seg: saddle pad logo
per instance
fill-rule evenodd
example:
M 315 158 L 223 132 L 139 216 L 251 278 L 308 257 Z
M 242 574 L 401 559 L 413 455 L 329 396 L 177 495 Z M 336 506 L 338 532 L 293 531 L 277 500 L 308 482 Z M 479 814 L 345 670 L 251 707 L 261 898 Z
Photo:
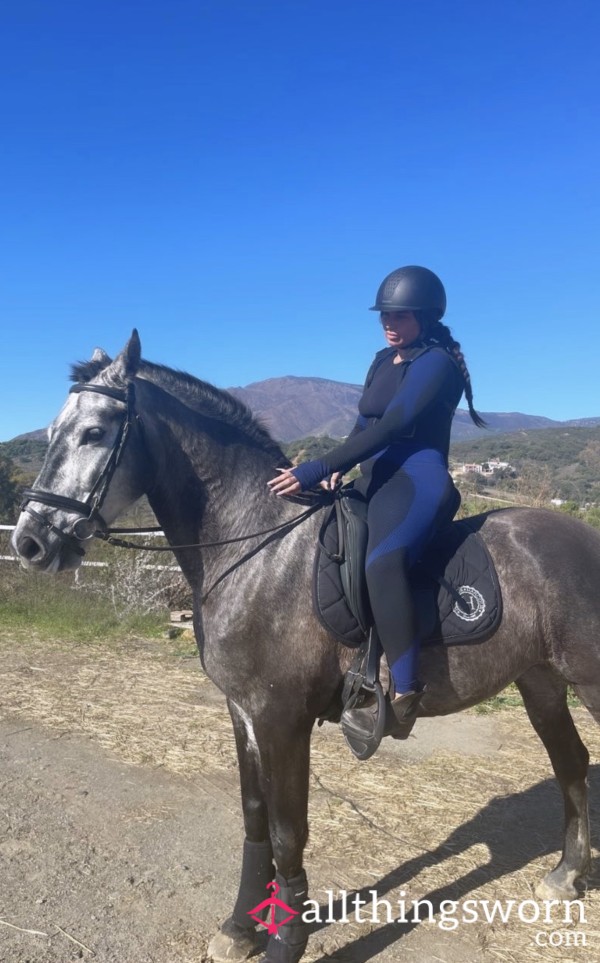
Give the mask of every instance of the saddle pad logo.
M 463 598 L 463 606 L 465 603 L 468 608 L 460 606 L 457 601 L 453 607 L 453 613 L 463 621 L 472 622 L 476 621 L 482 617 L 486 610 L 486 603 L 484 598 L 480 592 L 472 586 L 467 585 L 463 585 L 458 588 L 458 594 Z

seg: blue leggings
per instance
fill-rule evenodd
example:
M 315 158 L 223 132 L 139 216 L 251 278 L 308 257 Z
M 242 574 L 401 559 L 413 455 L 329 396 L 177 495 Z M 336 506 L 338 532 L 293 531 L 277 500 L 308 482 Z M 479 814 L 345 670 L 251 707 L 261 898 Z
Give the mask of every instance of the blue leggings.
M 431 448 L 408 456 L 400 466 L 377 458 L 370 472 L 356 483 L 356 488 L 368 498 L 368 517 L 369 535 L 366 563 L 366 575 L 370 600 L 377 631 L 391 670 L 397 693 L 418 689 L 419 642 L 413 602 L 408 579 L 410 569 L 419 559 L 437 530 L 453 516 L 457 506 L 458 496 L 441 454 Z

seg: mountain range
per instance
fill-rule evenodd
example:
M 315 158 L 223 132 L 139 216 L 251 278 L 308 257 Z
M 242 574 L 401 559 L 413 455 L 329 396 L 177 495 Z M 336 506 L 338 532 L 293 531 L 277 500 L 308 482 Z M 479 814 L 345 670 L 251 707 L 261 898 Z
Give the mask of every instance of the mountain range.
M 261 381 L 241 387 L 227 389 L 247 405 L 278 441 L 286 443 L 310 436 L 327 436 L 338 439 L 346 436 L 354 425 L 358 403 L 362 390 L 362 386 L 319 378 L 285 376 Z M 492 412 L 481 412 L 490 432 L 497 434 L 559 427 L 592 427 L 600 424 L 600 416 L 563 421 L 517 412 L 502 413 Z M 458 409 L 453 422 L 452 439 L 458 441 L 480 438 L 487 434 L 473 424 L 467 410 Z M 47 433 L 42 428 L 19 436 L 10 442 L 45 441 Z
M 300 438 L 327 435 L 333 438 L 341 438 L 347 435 L 355 423 L 358 401 L 362 392 L 362 386 L 318 378 L 287 376 L 266 380 L 228 390 L 247 404 L 253 412 L 279 441 L 290 442 Z M 503 413 L 481 412 L 490 432 L 499 434 L 565 426 L 574 427 L 590 427 L 600 424 L 600 417 L 595 417 L 563 421 L 515 412 Z M 452 432 L 453 441 L 482 437 L 482 431 L 473 424 L 467 411 L 459 408 L 455 415 Z

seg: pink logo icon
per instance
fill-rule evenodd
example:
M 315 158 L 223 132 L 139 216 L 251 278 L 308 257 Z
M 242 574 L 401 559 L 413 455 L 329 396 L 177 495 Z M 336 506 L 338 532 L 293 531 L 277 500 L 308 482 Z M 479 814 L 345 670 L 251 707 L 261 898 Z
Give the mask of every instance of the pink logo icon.
M 251 910 L 247 912 L 257 924 L 267 928 L 269 934 L 276 935 L 279 928 L 293 919 L 299 913 L 276 897 L 281 888 L 275 881 L 268 883 L 266 889 L 273 889 L 273 895 L 261 902 Z M 277 921 L 275 919 L 276 908 L 287 914 L 281 919 Z M 268 912 L 266 920 L 262 919 L 261 915 L 268 907 Z

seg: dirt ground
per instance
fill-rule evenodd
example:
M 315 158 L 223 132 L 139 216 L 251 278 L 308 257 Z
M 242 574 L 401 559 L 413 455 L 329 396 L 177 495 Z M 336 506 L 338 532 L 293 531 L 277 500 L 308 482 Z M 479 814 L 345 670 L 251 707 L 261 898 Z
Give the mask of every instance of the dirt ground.
M 139 640 L 118 646 L 73 644 L 0 634 L 0 957 L 1 963 L 66 963 L 81 959 L 117 963 L 200 963 L 206 959 L 208 941 L 231 908 L 236 891 L 242 830 L 233 739 L 222 697 L 204 677 L 188 643 Z M 588 889 L 582 896 L 584 920 L 565 922 L 561 914 L 529 923 L 512 916 L 508 922 L 456 920 L 466 900 L 522 904 L 525 917 L 535 916 L 534 886 L 559 858 L 563 808 L 544 752 L 520 708 L 506 712 L 421 721 L 406 745 L 388 741 L 370 762 L 359 763 L 351 757 L 336 726 L 326 726 L 314 733 L 311 781 L 311 836 L 305 861 L 313 898 L 323 905 L 322 922 L 316 925 L 305 956 L 308 962 L 474 963 L 600 960 L 600 941 L 597 852 Z M 362 888 L 388 900 L 397 914 L 399 899 L 406 902 L 408 922 L 387 922 L 383 903 L 378 924 L 370 921 L 324 922 L 329 896 Z M 600 732 L 579 708 L 576 722 L 591 753 L 592 828 L 596 842 L 600 820 Z M 433 921 L 411 922 L 412 900 L 430 900 L 435 914 Z M 445 900 L 458 904 L 453 915 Z

